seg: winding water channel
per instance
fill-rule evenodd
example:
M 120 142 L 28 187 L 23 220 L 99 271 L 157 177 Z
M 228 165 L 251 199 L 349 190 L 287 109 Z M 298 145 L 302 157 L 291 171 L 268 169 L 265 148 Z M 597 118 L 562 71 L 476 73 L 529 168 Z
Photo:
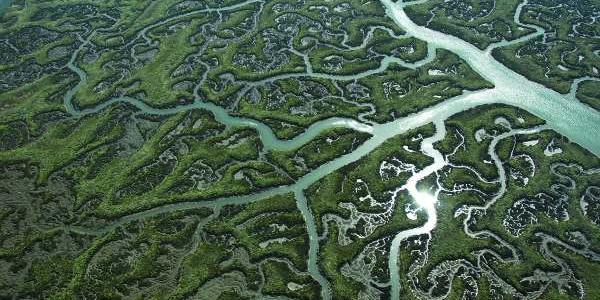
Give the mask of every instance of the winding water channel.
M 205 201 L 170 204 L 125 216 L 104 229 L 90 230 L 79 228 L 68 229 L 88 234 L 102 234 L 122 224 L 167 212 L 208 206 L 217 208 L 227 204 L 242 204 L 260 200 L 277 194 L 292 193 L 296 196 L 298 206 L 306 223 L 310 246 L 307 271 L 322 285 L 322 299 L 331 299 L 329 284 L 318 268 L 318 236 L 314 218 L 303 192 L 311 185 L 344 166 L 361 159 L 390 138 L 433 122 L 437 126 L 435 135 L 423 141 L 420 149 L 424 154 L 434 158 L 434 163 L 411 177 L 404 187 L 426 213 L 428 220 L 423 226 L 398 233 L 393 240 L 390 252 L 389 265 L 393 300 L 400 297 L 398 258 L 400 243 L 410 237 L 423 234 L 430 234 L 437 222 L 436 209 L 437 195 L 424 194 L 415 189 L 419 181 L 443 167 L 445 163 L 444 158 L 432 145 L 445 137 L 444 121 L 455 114 L 485 104 L 501 103 L 521 108 L 546 121 L 547 126 L 577 143 L 596 155 L 600 155 L 600 113 L 567 95 L 562 95 L 539 84 L 530 81 L 496 61 L 487 50 L 481 50 L 458 38 L 418 26 L 409 19 L 403 10 L 405 3 L 382 0 L 388 14 L 408 35 L 426 41 L 432 49 L 439 48 L 448 50 L 458 55 L 478 73 L 495 85 L 493 89 L 465 93 L 411 115 L 383 124 L 367 124 L 351 119 L 331 118 L 313 124 L 302 134 L 291 140 L 279 140 L 267 125 L 252 119 L 234 117 L 224 108 L 198 99 L 192 104 L 165 109 L 153 108 L 141 101 L 128 97 L 117 97 L 91 108 L 79 110 L 72 105 L 73 97 L 86 79 L 86 73 L 75 65 L 76 58 L 85 43 L 73 55 L 68 67 L 79 75 L 80 81 L 64 98 L 65 109 L 71 114 L 80 117 L 97 112 L 115 103 L 128 103 L 138 108 L 142 113 L 166 115 L 197 108 L 206 109 L 213 113 L 217 121 L 229 126 L 244 126 L 256 128 L 266 150 L 291 150 L 305 144 L 325 129 L 341 126 L 372 134 L 372 137 L 354 151 L 324 164 L 302 177 L 292 185 L 268 189 L 252 195 L 230 197 Z M 384 59 L 378 69 L 350 76 L 337 76 L 313 73 L 311 68 L 307 65 L 307 73 L 281 75 L 276 78 L 287 78 L 303 76 L 326 78 L 341 81 L 355 79 L 385 70 L 392 63 L 402 64 L 413 68 L 432 59 L 435 51 L 429 51 L 428 57 L 421 62 L 409 64 L 390 58 Z M 237 8 L 258 1 L 253 0 L 220 10 Z M 138 37 L 146 39 L 145 34 L 150 26 L 139 32 Z M 537 32 L 527 37 L 536 36 Z

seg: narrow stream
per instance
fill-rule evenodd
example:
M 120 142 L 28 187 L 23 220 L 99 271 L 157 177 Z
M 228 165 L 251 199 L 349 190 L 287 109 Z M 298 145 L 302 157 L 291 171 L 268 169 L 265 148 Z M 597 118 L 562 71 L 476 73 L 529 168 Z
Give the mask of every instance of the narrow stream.
M 433 163 L 422 170 L 416 173 L 408 179 L 404 187 L 412 198 L 418 206 L 424 210 L 427 216 L 427 221 L 422 226 L 399 232 L 392 241 L 388 265 L 390 274 L 391 292 L 391 299 L 399 299 L 400 291 L 400 280 L 398 260 L 399 257 L 400 243 L 408 238 L 425 234 L 430 234 L 437 224 L 437 211 L 435 206 L 437 203 L 438 191 L 433 195 L 425 191 L 419 191 L 416 186 L 420 181 L 429 176 L 442 169 L 446 164 L 445 158 L 438 150 L 434 149 L 433 144 L 444 139 L 446 135 L 445 123 L 441 120 L 435 121 L 436 133 L 432 136 L 423 140 L 420 149 L 424 154 L 434 159 Z

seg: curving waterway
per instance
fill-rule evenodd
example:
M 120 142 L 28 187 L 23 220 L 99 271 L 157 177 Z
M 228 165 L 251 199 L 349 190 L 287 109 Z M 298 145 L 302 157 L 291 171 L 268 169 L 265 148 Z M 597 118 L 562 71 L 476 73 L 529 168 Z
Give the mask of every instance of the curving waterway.
M 525 110 L 546 121 L 548 127 L 567 137 L 596 155 L 600 155 L 600 113 L 567 95 L 562 95 L 539 84 L 530 81 L 495 60 L 487 50 L 482 50 L 458 38 L 419 26 L 410 20 L 403 10 L 405 3 L 382 0 L 388 14 L 407 34 L 427 42 L 430 50 L 427 59 L 410 65 L 391 58 L 384 59 L 379 68 L 362 74 L 339 76 L 314 73 L 308 64 L 307 73 L 281 75 L 274 79 L 308 76 L 325 78 L 342 81 L 355 79 L 385 70 L 390 64 L 395 63 L 414 68 L 432 59 L 436 48 L 449 50 L 459 56 L 478 73 L 495 85 L 492 89 L 465 93 L 411 115 L 383 124 L 366 124 L 352 119 L 332 118 L 315 123 L 302 134 L 291 140 L 279 140 L 267 125 L 255 120 L 231 116 L 226 109 L 198 98 L 191 104 L 165 109 L 154 108 L 137 99 L 126 97 L 117 97 L 91 108 L 79 110 L 73 106 L 73 98 L 86 79 L 86 73 L 75 65 L 76 57 L 90 39 L 93 33 L 73 55 L 67 66 L 80 76 L 80 83 L 66 94 L 64 101 L 66 110 L 76 118 L 97 112 L 115 103 L 128 103 L 138 108 L 142 113 L 167 115 L 198 108 L 209 110 L 215 115 L 216 120 L 228 126 L 244 126 L 257 129 L 266 150 L 291 150 L 305 144 L 324 130 L 333 127 L 346 127 L 369 133 L 373 136 L 352 152 L 324 164 L 302 177 L 292 185 L 268 189 L 252 195 L 237 196 L 204 201 L 169 204 L 122 217 L 109 226 L 101 229 L 66 228 L 75 231 L 88 234 L 102 234 L 125 223 L 167 212 L 210 206 L 219 207 L 228 204 L 244 204 L 280 194 L 292 193 L 296 196 L 298 208 L 302 214 L 306 223 L 310 246 L 308 262 L 308 273 L 322 285 L 322 299 L 331 299 L 329 284 L 318 268 L 318 235 L 313 214 L 303 193 L 308 187 L 329 174 L 365 156 L 390 138 L 416 128 L 432 123 L 436 124 L 436 134 L 422 142 L 421 150 L 424 154 L 434 158 L 434 163 L 414 175 L 403 187 L 424 210 L 428 218 L 423 226 L 397 233 L 392 243 L 389 261 L 392 295 L 392 299 L 400 299 L 398 257 L 400 242 L 414 236 L 431 233 L 437 222 L 436 209 L 437 195 L 424 194 L 416 189 L 418 182 L 444 166 L 444 159 L 438 151 L 433 148 L 433 143 L 445 137 L 444 121 L 456 114 L 481 105 L 499 103 L 515 106 Z M 139 32 L 138 38 L 148 39 L 144 34 L 153 26 L 201 12 L 196 11 L 151 25 Z M 210 11 L 233 9 L 258 1 L 254 0 Z

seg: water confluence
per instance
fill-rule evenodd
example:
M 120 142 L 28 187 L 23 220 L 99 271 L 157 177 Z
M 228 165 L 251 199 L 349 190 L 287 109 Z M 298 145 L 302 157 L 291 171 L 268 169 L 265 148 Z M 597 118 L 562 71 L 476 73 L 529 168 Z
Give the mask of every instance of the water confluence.
M 567 137 L 596 155 L 600 157 L 600 112 L 586 105 L 532 81 L 515 72 L 496 60 L 488 53 L 461 39 L 417 25 L 404 12 L 402 2 L 395 3 L 389 0 L 382 0 L 390 17 L 403 29 L 410 35 L 427 42 L 435 47 L 448 50 L 458 55 L 475 71 L 494 85 L 498 95 L 496 102 L 518 107 L 527 111 L 546 121 L 552 129 Z

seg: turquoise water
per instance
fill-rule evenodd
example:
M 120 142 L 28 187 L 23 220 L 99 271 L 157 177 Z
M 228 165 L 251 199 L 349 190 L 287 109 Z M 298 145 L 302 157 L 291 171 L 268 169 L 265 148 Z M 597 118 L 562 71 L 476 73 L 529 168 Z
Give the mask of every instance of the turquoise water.
M 11 4 L 12 0 L 0 0 L 0 14 L 1 16 L 10 4 Z
M 400 5 L 396 5 L 388 0 L 384 0 L 388 13 L 398 25 L 412 35 L 431 44 L 435 47 L 449 50 L 458 55 L 464 60 L 479 74 L 495 85 L 494 103 L 503 103 L 524 109 L 546 121 L 551 128 L 587 149 L 600 157 L 600 112 L 578 101 L 574 101 L 567 95 L 562 95 L 537 83 L 530 81 L 523 76 L 516 73 L 494 59 L 491 55 L 456 37 L 438 32 L 416 25 L 406 15 Z

